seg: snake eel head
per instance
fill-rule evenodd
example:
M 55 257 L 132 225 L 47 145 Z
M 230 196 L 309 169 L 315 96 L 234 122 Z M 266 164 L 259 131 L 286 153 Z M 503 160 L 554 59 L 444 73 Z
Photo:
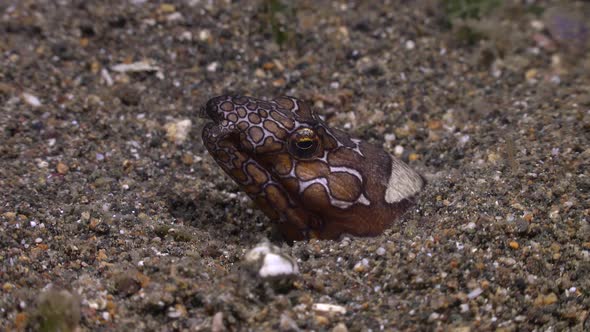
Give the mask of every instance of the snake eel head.
M 414 196 L 422 189 L 425 183 L 422 177 L 407 165 L 382 149 L 358 139 L 352 138 L 342 131 L 328 127 L 308 105 L 294 97 L 282 97 L 269 101 L 243 96 L 218 96 L 208 101 L 201 111 L 211 120 L 204 128 L 202 135 L 205 146 L 218 164 L 257 204 L 272 221 L 276 222 L 281 233 L 288 240 L 300 240 L 312 238 L 335 239 L 344 234 L 359 236 L 376 236 L 388 227 L 412 205 Z

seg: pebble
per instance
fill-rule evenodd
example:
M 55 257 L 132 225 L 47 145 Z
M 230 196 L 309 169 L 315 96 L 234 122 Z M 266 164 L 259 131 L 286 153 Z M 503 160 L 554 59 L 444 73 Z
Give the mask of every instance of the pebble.
M 218 312 L 213 316 L 211 326 L 211 332 L 221 332 L 226 331 L 226 329 L 223 323 L 223 314 L 222 312 Z
M 198 38 L 201 41 L 207 41 L 211 38 L 211 34 L 210 30 L 206 29 L 202 29 L 204 30 L 199 31 Z
M 111 67 L 112 70 L 116 72 L 126 73 L 127 72 L 159 72 L 160 68 L 157 66 L 155 66 L 146 61 L 138 61 L 140 62 L 129 63 L 131 64 L 124 63 L 118 64 Z
M 482 289 L 478 287 L 467 294 L 468 299 L 470 299 L 471 300 L 476 298 L 483 293 L 483 289 Z
M 69 170 L 69 166 L 65 163 L 63 162 L 59 162 L 56 167 L 56 171 L 60 174 L 63 175 L 67 174 Z
M 343 323 L 337 323 L 332 330 L 332 332 L 348 332 L 348 330 L 347 326 Z
M 316 315 L 315 318 L 317 324 L 321 326 L 325 326 L 329 324 L 329 319 L 326 317 L 322 315 Z
M 183 144 L 186 140 L 191 129 L 192 121 L 188 119 L 184 119 L 186 120 L 181 120 L 173 122 L 170 122 L 165 125 L 167 139 L 177 145 Z
M 279 330 L 283 332 L 292 332 L 301 331 L 296 323 L 288 314 L 284 313 L 282 314 L 281 314 L 279 326 Z
M 376 250 L 376 254 L 379 256 L 381 256 L 385 255 L 386 251 L 386 249 L 382 247 L 380 247 Z
M 365 258 L 362 259 L 362 260 L 356 263 L 353 269 L 356 272 L 361 273 L 367 271 L 369 266 L 369 260 Z
M 287 255 L 281 252 L 280 248 L 271 244 L 268 242 L 262 242 L 245 254 L 245 262 L 252 265 L 261 278 L 282 278 L 294 276 L 300 273 L 296 261 Z
M 209 72 L 216 72 L 219 65 L 219 63 L 215 61 L 207 65 L 206 70 Z
M 510 241 L 509 244 L 510 248 L 514 249 L 518 249 L 519 247 L 519 243 L 515 241 Z
M 554 293 L 550 293 L 546 295 L 540 294 L 538 296 L 534 301 L 534 305 L 538 307 L 550 305 L 555 303 L 559 300 L 558 299 L 557 295 Z
M 520 219 L 516 221 L 516 232 L 520 234 L 523 234 L 527 232 L 529 227 L 529 222 L 523 219 Z
M 167 316 L 174 319 L 186 316 L 187 312 L 186 308 L 182 304 L 178 304 L 173 307 L 169 307 L 169 308 Z
M 312 305 L 312 310 L 325 313 L 346 314 L 346 308 L 342 306 L 338 305 L 331 304 L 325 303 L 316 303 Z
M 420 159 L 420 155 L 415 153 L 411 153 L 410 155 L 409 153 L 408 159 L 411 161 L 415 161 L 419 159 Z
M 34 95 L 29 93 L 23 92 L 22 95 L 23 100 L 28 104 L 31 106 L 36 108 L 41 106 L 42 104 L 40 100 L 37 96 Z

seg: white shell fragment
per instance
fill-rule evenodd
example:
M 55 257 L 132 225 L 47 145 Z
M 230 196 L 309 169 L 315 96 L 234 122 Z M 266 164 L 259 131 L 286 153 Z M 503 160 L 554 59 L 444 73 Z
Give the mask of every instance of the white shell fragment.
M 290 277 L 298 274 L 299 270 L 297 264 L 294 259 L 281 252 L 280 248 L 267 242 L 262 242 L 245 254 L 245 259 L 246 263 L 251 264 L 260 277 L 265 278 Z
M 346 308 L 342 306 L 338 305 L 331 304 L 325 303 L 316 303 L 312 305 L 312 310 L 325 313 L 329 313 L 344 314 L 346 313 Z
M 39 98 L 36 96 L 29 93 L 23 92 L 22 95 L 23 100 L 28 104 L 33 107 L 40 107 L 42 104 Z
M 138 61 L 140 62 L 136 62 L 128 64 L 123 63 L 112 66 L 111 69 L 116 72 L 159 72 L 160 68 L 156 66 L 154 66 L 149 63 L 145 61 Z

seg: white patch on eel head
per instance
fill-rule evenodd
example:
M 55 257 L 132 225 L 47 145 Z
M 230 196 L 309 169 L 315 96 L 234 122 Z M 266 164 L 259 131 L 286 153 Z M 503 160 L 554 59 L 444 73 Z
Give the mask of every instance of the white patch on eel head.
M 392 164 L 391 172 L 385 194 L 385 201 L 388 203 L 396 203 L 413 196 L 419 192 L 425 184 L 421 176 L 404 163 L 391 155 L 390 155 Z

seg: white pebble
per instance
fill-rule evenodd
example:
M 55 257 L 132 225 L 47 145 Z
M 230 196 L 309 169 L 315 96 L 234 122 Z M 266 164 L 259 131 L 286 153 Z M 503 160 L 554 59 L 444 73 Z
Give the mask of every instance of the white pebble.
M 208 70 L 206 71 L 212 72 L 216 72 L 217 68 L 218 68 L 219 64 L 218 62 L 213 62 L 209 64 L 208 64 L 206 68 Z
M 398 146 L 395 146 L 394 150 L 394 154 L 397 156 L 401 156 L 402 155 L 404 151 L 404 147 L 400 145 L 396 145 Z
M 438 320 L 441 316 L 441 315 L 435 312 L 431 313 L 428 319 L 430 321 Z
M 313 304 L 312 309 L 315 311 L 331 313 L 345 314 L 346 312 L 346 308 L 342 306 L 338 305 L 331 304 L 325 303 L 317 303 Z
M 170 307 L 167 316 L 170 318 L 178 318 L 182 316 L 182 312 L 178 310 L 175 309 L 177 308 Z
M 38 107 L 42 105 L 42 104 L 39 98 L 29 93 L 23 92 L 22 95 L 22 97 L 26 103 L 33 107 Z
M 259 275 L 264 278 L 269 277 L 282 276 L 286 276 L 291 275 L 297 273 L 297 269 L 293 262 L 286 258 L 280 255 L 270 253 L 265 256 L 261 269 L 259 271 Z
M 192 41 L 193 37 L 192 33 L 189 31 L 185 31 L 180 34 L 179 39 L 181 41 Z
M 409 41 L 406 41 L 405 46 L 407 50 L 413 50 L 415 47 L 415 42 L 411 40 L 407 40 Z
M 182 14 L 178 12 L 176 12 L 167 16 L 167 21 L 171 22 L 176 21 L 182 20 L 183 18 Z
M 465 146 L 466 143 L 470 140 L 470 136 L 468 135 L 464 135 L 459 138 L 459 142 L 458 142 L 461 147 Z
M 367 258 L 363 258 L 363 259 L 356 263 L 353 269 L 358 272 L 365 272 L 369 266 L 369 261 Z
M 128 63 L 130 64 L 124 63 L 118 64 L 111 67 L 112 70 L 116 72 L 157 72 L 161 71 L 159 67 L 153 65 L 146 61 L 138 61 L 140 62 Z
M 173 142 L 178 145 L 181 145 L 187 138 L 190 131 L 192 125 L 192 121 L 188 119 L 184 119 L 186 120 L 181 120 L 167 123 L 165 126 L 166 131 L 166 135 L 169 141 Z
M 380 256 L 382 256 L 386 253 L 386 249 L 382 247 L 380 247 L 376 250 L 376 254 Z
M 539 31 L 543 30 L 545 27 L 544 23 L 540 20 L 532 20 L 530 23 L 531 27 L 536 30 Z
M 471 300 L 472 299 L 474 299 L 483 293 L 483 289 L 482 289 L 478 287 L 469 293 L 468 293 L 467 297 Z
M 253 265 L 258 272 L 258 275 L 263 278 L 288 277 L 299 273 L 298 267 L 295 261 L 290 257 L 282 253 L 279 247 L 273 245 L 267 242 L 262 242 L 245 254 L 245 260 L 246 262 Z
M 198 37 L 200 41 L 207 41 L 211 36 L 211 32 L 209 30 L 205 29 L 199 32 L 199 36 Z
M 36 238 L 35 240 L 35 244 L 36 242 L 37 244 L 43 242 L 43 239 L 41 238 Z

